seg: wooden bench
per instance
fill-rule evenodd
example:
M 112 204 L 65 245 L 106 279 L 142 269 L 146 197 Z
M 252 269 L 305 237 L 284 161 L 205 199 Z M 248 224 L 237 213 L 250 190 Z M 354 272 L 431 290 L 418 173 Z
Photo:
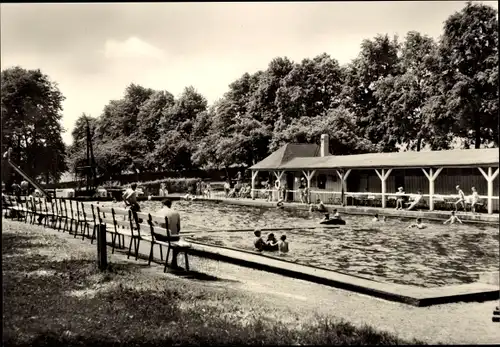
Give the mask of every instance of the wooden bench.
M 16 196 L 4 195 L 5 201 L 8 208 L 9 214 L 11 218 L 17 218 L 18 221 L 23 221 L 27 222 L 29 217 L 34 213 L 31 209 L 31 205 L 28 197 L 24 196 Z
M 177 255 L 183 252 L 185 257 L 186 270 L 189 270 L 188 252 L 190 244 L 182 240 L 180 235 L 172 235 L 168 227 L 164 228 L 161 224 L 168 226 L 168 220 L 164 217 L 155 216 L 148 213 L 134 212 L 128 209 L 97 206 L 90 204 L 90 209 L 94 209 L 95 225 L 101 223 L 106 225 L 106 230 L 112 234 L 112 254 L 116 246 L 116 241 L 118 238 L 119 246 L 124 246 L 125 242 L 124 236 L 127 236 L 130 240 L 128 248 L 128 259 L 133 253 L 137 261 L 141 241 L 145 241 L 150 242 L 151 246 L 148 262 L 148 266 L 153 258 L 154 246 L 158 245 L 160 249 L 160 257 L 163 262 L 163 247 L 167 247 L 167 254 L 165 258 L 165 264 L 164 271 L 166 271 L 170 251 L 172 251 L 172 258 L 171 267 L 177 267 Z M 165 235 L 165 241 L 161 241 L 156 238 L 155 234 Z M 84 204 L 85 209 L 89 209 L 89 204 Z M 184 237 L 190 234 L 183 234 Z M 132 246 L 134 250 L 132 254 Z

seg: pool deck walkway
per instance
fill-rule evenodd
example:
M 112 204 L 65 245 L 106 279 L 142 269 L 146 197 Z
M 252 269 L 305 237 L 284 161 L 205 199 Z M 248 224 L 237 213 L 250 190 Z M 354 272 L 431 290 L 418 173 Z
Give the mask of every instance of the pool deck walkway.
M 337 206 L 324 204 L 331 209 L 335 208 L 341 213 L 349 215 L 373 215 L 377 213 L 381 216 L 393 217 L 414 218 L 420 217 L 424 219 L 438 221 L 446 221 L 450 216 L 451 211 L 424 211 L 418 210 L 414 211 L 402 210 L 397 210 L 390 208 L 383 208 L 364 206 Z M 209 201 L 236 205 L 273 208 L 276 207 L 276 202 L 268 202 L 262 199 L 228 198 L 209 198 L 197 197 L 196 201 Z M 495 213 L 490 215 L 483 213 L 473 214 L 470 212 L 459 212 L 457 214 L 461 220 L 465 222 L 478 223 L 499 224 L 499 214 Z M 309 210 L 309 206 L 303 203 L 291 202 L 284 203 L 284 210 Z M 181 197 L 173 194 L 172 198 L 177 199 L 184 199 Z
M 458 302 L 485 301 L 500 299 L 500 291 L 498 285 L 477 282 L 468 284 L 428 288 L 390 283 L 386 283 L 315 267 L 303 265 L 254 252 L 238 250 L 229 248 L 209 245 L 193 241 L 186 237 L 186 241 L 190 242 L 192 246 L 189 253 L 196 256 L 225 262 L 258 270 L 265 271 L 359 293 L 386 300 L 398 302 L 420 307 Z M 149 258 L 150 243 L 142 241 L 139 248 L 139 257 L 145 259 Z M 153 261 L 161 264 L 159 247 L 154 247 Z M 120 252 L 125 252 L 128 250 L 116 250 Z M 180 255 L 178 260 L 182 263 L 182 259 Z M 130 240 L 126 240 L 127 245 Z

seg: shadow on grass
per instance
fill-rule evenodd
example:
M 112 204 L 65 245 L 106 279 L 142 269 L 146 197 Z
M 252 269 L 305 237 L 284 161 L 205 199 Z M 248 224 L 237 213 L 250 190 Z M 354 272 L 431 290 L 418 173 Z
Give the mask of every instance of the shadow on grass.
M 10 271 L 4 272 L 3 291 L 4 316 L 3 346 L 89 346 L 163 346 L 173 344 L 204 345 L 323 344 L 399 344 L 418 343 L 418 341 L 405 341 L 386 333 L 377 332 L 368 327 L 358 329 L 346 322 L 334 322 L 320 318 L 297 329 L 292 329 L 284 323 L 267 318 L 264 314 L 253 315 L 242 318 L 237 314 L 241 309 L 236 302 L 241 299 L 236 291 L 215 289 L 193 282 L 167 280 L 160 276 L 148 276 L 138 270 L 146 265 L 142 263 L 112 263 L 105 273 L 97 271 L 95 256 L 90 253 L 86 259 L 72 258 L 60 260 L 52 260 L 49 255 L 27 254 L 20 257 L 4 259 L 4 264 Z M 36 237 L 2 234 L 2 249 L 17 252 L 32 241 L 38 246 Z M 184 277 L 211 280 L 212 276 L 196 273 L 183 273 Z M 70 245 L 63 245 L 56 251 L 71 254 Z M 43 276 L 27 276 L 28 272 L 39 272 L 43 270 L 50 274 Z

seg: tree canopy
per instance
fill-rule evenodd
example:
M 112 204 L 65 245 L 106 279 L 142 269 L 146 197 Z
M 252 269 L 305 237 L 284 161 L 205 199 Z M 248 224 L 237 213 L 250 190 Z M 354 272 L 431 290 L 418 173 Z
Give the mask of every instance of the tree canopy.
M 15 67 L 1 71 L 2 145 L 4 150 L 10 147 L 13 149 L 12 156 L 13 161 L 29 175 L 36 178 L 42 178 L 46 181 L 59 179 L 62 173 L 66 170 L 65 151 L 65 146 L 62 139 L 62 127 L 60 123 L 62 116 L 62 102 L 64 98 L 57 85 L 39 70 L 27 70 L 20 67 Z
M 264 70 L 243 74 L 229 85 L 227 92 L 211 104 L 193 87 L 188 87 L 177 97 L 165 90 L 155 90 L 134 84 L 127 86 L 121 99 L 109 101 L 99 116 L 90 120 L 94 151 L 99 174 L 111 176 L 129 170 L 136 172 L 146 171 L 227 168 L 234 165 L 251 166 L 287 142 L 319 143 L 321 133 L 330 135 L 330 153 L 345 154 L 451 148 L 459 139 L 462 147 L 498 146 L 498 23 L 496 11 L 487 5 L 469 2 L 445 21 L 442 36 L 438 40 L 413 30 L 400 37 L 379 34 L 361 42 L 359 54 L 349 63 L 341 66 L 333 55 L 325 53 L 296 62 L 284 56 L 272 59 Z M 65 168 L 64 149 L 61 139 L 61 103 L 64 98 L 53 82 L 40 72 L 15 68 L 2 71 L 2 126 L 9 131 L 1 133 L 3 142 L 15 148 L 20 164 L 35 175 L 49 172 L 55 178 Z M 85 157 L 85 146 L 80 145 L 85 137 L 85 122 L 83 114 L 77 121 L 72 134 L 74 143 L 68 150 L 68 165 L 73 171 Z M 48 154 L 41 161 L 40 152 Z

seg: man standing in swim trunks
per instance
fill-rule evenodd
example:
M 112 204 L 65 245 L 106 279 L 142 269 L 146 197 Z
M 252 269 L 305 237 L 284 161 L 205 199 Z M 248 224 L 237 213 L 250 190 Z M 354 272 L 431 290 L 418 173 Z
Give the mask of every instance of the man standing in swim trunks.
M 465 205 L 465 195 L 463 191 L 458 184 L 456 187 L 456 189 L 458 193 L 459 198 L 455 203 L 455 211 L 458 211 L 458 204 L 461 204 L 464 209 L 465 210 L 466 210 Z

